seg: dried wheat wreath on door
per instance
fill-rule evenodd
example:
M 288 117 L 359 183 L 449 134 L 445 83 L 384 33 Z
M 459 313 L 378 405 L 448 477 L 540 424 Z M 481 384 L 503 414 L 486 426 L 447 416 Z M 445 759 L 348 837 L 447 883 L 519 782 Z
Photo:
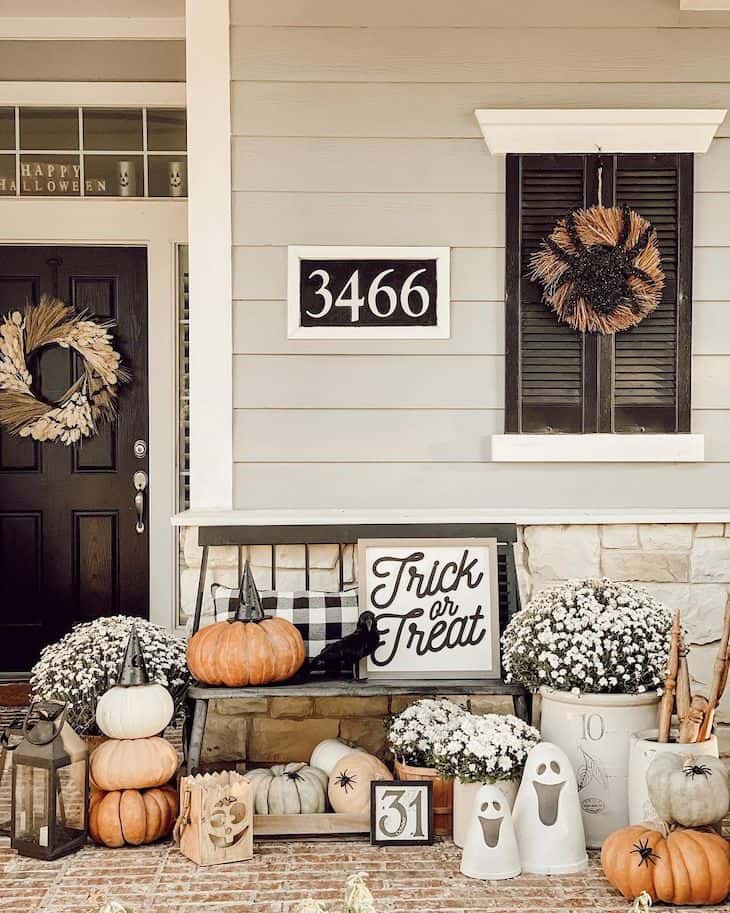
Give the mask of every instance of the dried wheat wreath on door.
M 636 212 L 624 207 L 593 206 L 587 209 L 575 210 L 559 221 L 548 238 L 542 240 L 540 248 L 530 259 L 531 278 L 540 280 L 544 287 L 544 301 L 557 314 L 558 318 L 580 332 L 614 333 L 634 327 L 655 310 L 661 298 L 664 280 L 656 232 L 650 222 Z
M 0 425 L 11 433 L 41 441 L 58 441 L 70 445 L 95 433 L 100 423 L 112 420 L 117 412 L 117 385 L 131 379 L 129 373 L 122 367 L 120 355 L 114 350 L 109 329 L 111 322 L 96 322 L 77 312 L 59 299 L 43 296 L 38 305 L 27 305 L 23 313 L 15 311 L 5 316 L 0 327 Z M 32 389 L 33 377 L 28 369 L 27 360 L 30 355 L 52 345 L 75 350 L 82 362 L 81 374 L 56 403 L 45 402 Z

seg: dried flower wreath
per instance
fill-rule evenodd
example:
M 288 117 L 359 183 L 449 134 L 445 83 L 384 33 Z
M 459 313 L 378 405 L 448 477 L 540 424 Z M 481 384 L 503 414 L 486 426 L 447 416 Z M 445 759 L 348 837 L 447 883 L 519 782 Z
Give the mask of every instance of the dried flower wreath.
M 558 222 L 550 236 L 542 241 L 540 249 L 530 258 L 531 278 L 540 280 L 544 286 L 544 300 L 561 321 L 581 332 L 615 333 L 635 326 L 656 309 L 665 283 L 655 229 L 644 217 L 626 207 L 593 207 L 572 212 Z
M 131 379 L 129 374 L 121 365 L 120 355 L 114 350 L 109 332 L 110 322 L 96 322 L 78 313 L 59 299 L 43 296 L 38 305 L 27 305 L 22 313 L 16 310 L 5 316 L 0 327 L 0 425 L 11 433 L 41 441 L 58 441 L 70 445 L 95 433 L 99 423 L 112 420 L 117 412 L 117 385 Z M 56 403 L 47 403 L 32 390 L 33 378 L 28 368 L 27 359 L 31 354 L 52 345 L 73 349 L 83 361 L 81 374 Z

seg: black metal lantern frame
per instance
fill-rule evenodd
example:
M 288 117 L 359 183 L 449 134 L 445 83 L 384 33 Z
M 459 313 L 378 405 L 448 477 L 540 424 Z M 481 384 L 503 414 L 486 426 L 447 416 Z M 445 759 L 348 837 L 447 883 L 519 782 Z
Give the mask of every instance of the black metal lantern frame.
M 66 705 L 36 700 L 29 708 L 24 727 L 24 739 L 13 751 L 12 784 L 11 845 L 20 855 L 46 860 L 57 859 L 81 848 L 88 838 L 87 823 L 89 791 L 88 750 L 84 742 L 65 721 Z

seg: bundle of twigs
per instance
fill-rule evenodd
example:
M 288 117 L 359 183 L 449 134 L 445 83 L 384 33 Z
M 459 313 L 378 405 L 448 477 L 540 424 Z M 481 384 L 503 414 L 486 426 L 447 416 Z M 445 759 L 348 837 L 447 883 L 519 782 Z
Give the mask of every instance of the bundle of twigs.
M 715 713 L 726 687 L 730 670 L 730 596 L 725 608 L 723 629 L 714 666 L 713 678 L 708 696 L 692 695 L 687 660 L 687 652 L 682 633 L 680 613 L 676 611 L 670 634 L 670 647 L 663 696 L 659 711 L 658 742 L 669 742 L 672 716 L 675 708 L 679 722 L 679 743 L 694 743 L 704 741 L 710 737 Z

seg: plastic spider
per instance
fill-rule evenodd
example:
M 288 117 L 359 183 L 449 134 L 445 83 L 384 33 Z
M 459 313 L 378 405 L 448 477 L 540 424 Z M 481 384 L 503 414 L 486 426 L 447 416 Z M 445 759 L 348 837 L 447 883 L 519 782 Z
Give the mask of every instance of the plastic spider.
M 653 849 L 649 844 L 648 839 L 638 841 L 631 850 L 631 854 L 637 854 L 640 858 L 638 866 L 646 865 L 647 869 L 651 865 L 655 865 L 657 860 L 661 858 Z
M 587 247 L 579 237 L 575 221 L 575 213 L 571 212 L 565 219 L 565 227 L 576 253 L 567 251 L 550 238 L 546 238 L 546 243 L 553 255 L 568 265 L 550 290 L 553 295 L 564 285 L 572 283 L 565 302 L 565 310 L 570 315 L 575 315 L 577 302 L 582 298 L 590 302 L 593 309 L 600 314 L 611 315 L 623 305 L 627 304 L 635 315 L 641 314 L 641 306 L 629 281 L 632 276 L 651 286 L 655 285 L 654 278 L 634 264 L 634 260 L 649 242 L 653 229 L 650 224 L 646 227 L 635 244 L 629 248 L 625 248 L 631 229 L 631 212 L 625 205 L 622 209 L 622 226 L 616 245 L 596 244 Z

